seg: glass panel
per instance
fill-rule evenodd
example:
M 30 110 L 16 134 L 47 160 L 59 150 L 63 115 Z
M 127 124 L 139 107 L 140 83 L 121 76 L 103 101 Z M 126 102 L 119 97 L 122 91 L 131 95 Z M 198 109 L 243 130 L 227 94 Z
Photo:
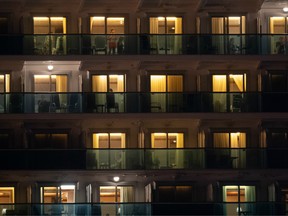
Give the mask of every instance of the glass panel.
M 107 33 L 110 33 L 113 28 L 115 34 L 124 34 L 124 30 L 125 22 L 124 17 L 108 17 L 107 20 Z
M 49 18 L 47 17 L 33 17 L 34 26 L 33 24 L 34 30 L 34 34 L 48 34 L 50 33 L 49 24 Z
M 218 148 L 229 148 L 229 133 L 213 133 L 213 147 Z
M 275 34 L 284 34 L 285 32 L 285 17 L 270 17 L 270 32 L 268 33 Z
M 4 133 L 0 133 L 0 146 L 1 150 L 3 148 L 9 148 L 10 146 L 9 147 L 10 142 L 10 138 L 9 134 Z
M 124 75 L 109 75 L 109 89 L 112 89 L 112 92 L 124 92 Z
M 158 18 L 152 18 L 151 16 L 150 21 L 150 34 L 157 34 L 159 33 L 158 26 Z M 160 20 L 162 19 L 162 23 L 164 19 L 165 18 L 159 18 L 161 19 Z
M 243 33 L 241 31 L 241 18 L 239 17 L 228 17 L 229 27 L 228 25 L 228 30 L 229 34 L 239 34 Z
M 168 133 L 168 148 L 183 148 L 184 146 L 184 138 L 183 140 L 184 136 L 183 133 Z
M 109 138 L 108 133 L 95 133 L 97 134 L 93 134 L 93 148 L 109 148 Z
M 183 76 L 175 75 L 168 75 L 167 78 L 167 86 L 168 92 L 182 92 L 183 90 Z
M 67 148 L 68 144 L 68 134 L 51 134 L 51 141 L 50 143 L 54 146 L 52 147 L 57 148 L 62 149 Z
M 151 75 L 150 78 L 150 91 L 153 92 L 166 92 L 166 76 L 164 75 Z
M 36 148 L 53 148 L 62 149 L 67 148 L 68 144 L 68 134 L 34 134 L 34 141 L 33 146 Z
M 287 133 L 285 132 L 272 132 L 271 135 L 271 139 L 268 140 L 269 147 L 275 148 L 273 147 L 283 148 L 287 148 Z
M 61 203 L 75 203 L 75 185 L 62 185 L 60 186 L 61 190 Z M 67 204 L 66 206 L 63 206 L 67 208 L 68 208 Z M 67 212 L 69 211 L 64 211 Z
M 175 187 L 173 186 L 159 186 L 158 189 L 158 194 L 159 198 L 158 202 L 165 202 L 163 203 L 175 202 Z
M 8 18 L 4 17 L 0 17 L 0 34 L 7 34 L 8 32 Z
M 10 92 L 10 74 L 5 74 L 5 92 Z
M 107 92 L 108 88 L 107 90 L 107 76 L 105 75 L 93 75 L 92 78 L 92 91 L 95 92 Z
M 34 75 L 34 92 L 50 92 L 50 76 L 48 75 Z
M 226 33 L 224 31 L 224 18 L 222 17 L 212 17 L 212 34 L 222 34 Z
M 271 87 L 270 91 L 275 92 L 286 92 L 287 88 L 287 81 L 286 74 L 270 74 L 270 89 Z
M 11 203 L 11 204 L 15 202 L 14 198 L 15 194 L 14 196 L 14 189 L 15 191 L 14 187 L 0 187 L 0 203 L 2 204 L 6 204 Z
M 154 148 L 167 148 L 167 134 L 165 133 L 152 133 L 151 136 L 151 147 Z
M 230 134 L 230 138 L 231 148 L 246 148 L 246 133 L 245 133 L 235 132 L 237 133 L 232 133 Z
M 110 133 L 110 148 L 125 148 L 125 134 L 123 133 Z
M 5 79 L 4 75 L 0 75 L 0 92 L 3 93 L 5 92 Z
M 192 202 L 193 200 L 192 186 L 176 186 L 175 197 L 175 202 Z
M 66 18 L 62 17 L 52 17 L 50 18 L 51 26 L 50 33 L 59 34 L 66 34 Z
M 103 34 L 107 33 L 105 31 L 105 17 L 91 17 L 90 20 L 90 33 L 93 34 Z
M 215 92 L 227 92 L 227 86 L 226 75 L 213 75 L 212 78 L 212 91 Z M 213 96 L 213 100 L 214 110 L 218 112 L 222 112 L 226 110 L 227 109 L 226 105 L 227 107 L 226 100 L 227 102 L 227 97 L 226 93 L 214 93 Z
M 245 91 L 244 81 L 242 73 L 241 75 L 236 75 L 230 74 L 229 77 L 229 92 L 241 92 Z
M 117 202 L 115 201 L 119 199 L 121 198 L 116 199 L 116 187 L 114 186 L 100 186 L 100 203 L 112 203 Z
M 43 192 L 42 203 L 61 203 L 61 201 L 60 196 L 61 198 L 60 188 L 58 187 L 41 187 L 41 188 Z

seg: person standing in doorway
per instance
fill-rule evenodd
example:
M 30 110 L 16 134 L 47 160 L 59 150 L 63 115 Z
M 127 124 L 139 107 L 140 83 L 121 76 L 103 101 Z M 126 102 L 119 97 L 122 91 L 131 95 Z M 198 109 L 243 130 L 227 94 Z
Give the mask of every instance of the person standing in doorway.
M 116 54 L 117 40 L 117 38 L 115 34 L 115 29 L 111 29 L 110 34 L 108 37 L 108 54 Z

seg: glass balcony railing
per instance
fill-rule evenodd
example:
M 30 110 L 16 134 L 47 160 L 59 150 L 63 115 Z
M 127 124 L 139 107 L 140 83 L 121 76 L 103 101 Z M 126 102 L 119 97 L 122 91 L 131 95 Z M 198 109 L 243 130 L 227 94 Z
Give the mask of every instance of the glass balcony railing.
M 262 169 L 279 168 L 288 169 L 288 149 L 274 148 L 276 149 L 266 148 L 228 148 L 190 148 L 183 149 L 52 149 L 0 149 L 0 170 L 15 170 L 19 169 L 24 170 L 49 170 L 53 169 L 62 170 L 60 169 L 73 170 L 77 169 L 84 170 L 153 170 L 176 169 L 192 170 L 211 169 Z
M 257 34 L 253 35 L 247 34 L 243 35 L 239 34 L 235 35 L 205 34 L 194 34 L 190 35 L 184 34 L 133 34 L 120 34 L 115 36 L 118 42 L 115 55 L 272 55 L 276 54 L 285 55 L 288 53 L 287 46 L 287 35 L 265 34 Z M 42 34 L 40 35 L 0 35 L 0 55 L 90 55 L 108 55 L 109 51 L 107 45 L 109 35 L 77 34 Z M 280 42 L 284 45 L 279 46 Z
M 121 93 L 0 93 L 0 113 L 155 113 L 200 113 L 198 112 L 221 113 L 274 112 L 288 112 L 288 93 L 256 92 L 229 93 L 197 92 L 158 93 L 127 92 Z
M 63 203 L 53 204 L 45 203 L 47 204 L 34 203 L 12 204 L 0 204 L 0 209 L 1 215 L 69 215 L 78 216 L 87 215 L 137 215 L 141 216 L 166 215 L 224 215 L 235 216 L 250 215 L 248 216 L 257 215 L 287 215 L 287 203 L 283 202 L 215 202 L 204 203 L 194 202 L 176 202 L 148 203 L 135 202 L 125 203 Z

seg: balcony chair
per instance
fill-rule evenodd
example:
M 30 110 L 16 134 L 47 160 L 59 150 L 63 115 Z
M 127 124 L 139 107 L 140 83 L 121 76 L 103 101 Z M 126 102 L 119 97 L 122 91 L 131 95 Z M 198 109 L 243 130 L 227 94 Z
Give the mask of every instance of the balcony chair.
M 158 112 L 161 112 L 162 110 L 161 104 L 158 102 L 151 102 L 150 106 L 151 112 L 156 112 L 154 111 Z
M 92 47 L 93 54 L 99 54 L 99 52 L 101 53 L 102 51 L 102 54 L 106 54 L 107 47 L 106 46 L 106 40 L 105 36 L 96 36 L 95 41 L 95 46 Z

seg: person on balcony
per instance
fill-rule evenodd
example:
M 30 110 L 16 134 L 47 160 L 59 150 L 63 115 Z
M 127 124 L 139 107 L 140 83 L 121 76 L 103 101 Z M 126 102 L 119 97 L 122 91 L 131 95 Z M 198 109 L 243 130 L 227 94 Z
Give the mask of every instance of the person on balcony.
M 115 34 L 115 29 L 111 29 L 110 34 L 108 37 L 108 54 L 116 54 L 117 40 L 117 36 Z

